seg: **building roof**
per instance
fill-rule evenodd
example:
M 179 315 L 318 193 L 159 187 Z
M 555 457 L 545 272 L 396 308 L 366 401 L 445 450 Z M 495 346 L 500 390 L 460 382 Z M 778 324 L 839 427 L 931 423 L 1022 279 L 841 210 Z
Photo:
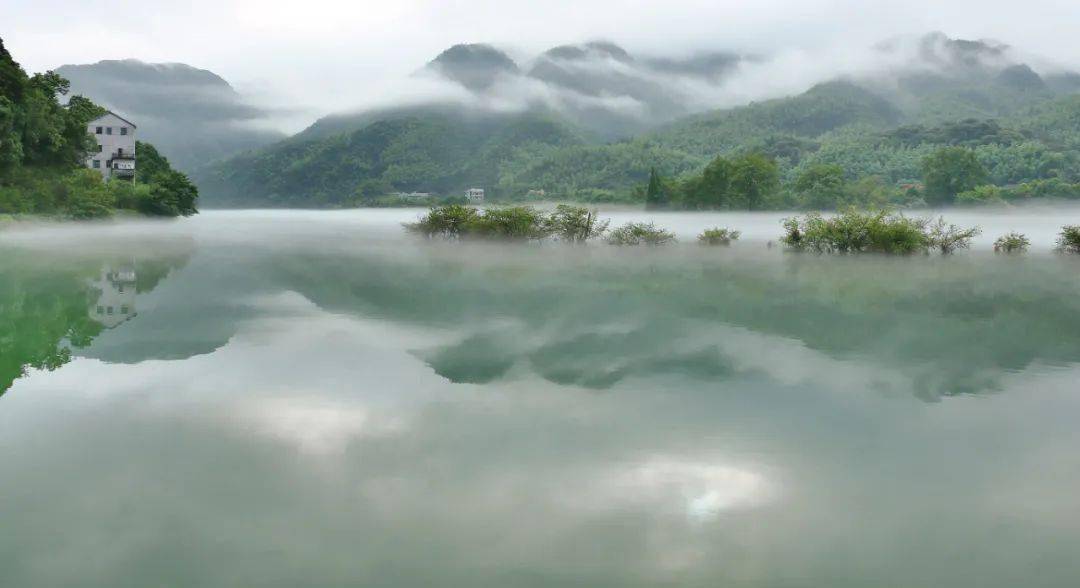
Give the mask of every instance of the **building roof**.
M 110 110 L 107 110 L 106 113 L 90 121 L 91 124 L 103 118 L 108 115 L 111 115 L 130 125 L 134 128 L 137 128 L 137 125 L 116 113 Z

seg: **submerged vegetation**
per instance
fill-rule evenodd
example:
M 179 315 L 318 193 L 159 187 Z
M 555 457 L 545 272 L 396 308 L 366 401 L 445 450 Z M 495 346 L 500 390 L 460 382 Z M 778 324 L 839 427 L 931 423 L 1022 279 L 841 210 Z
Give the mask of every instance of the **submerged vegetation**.
M 1058 250 L 1065 253 L 1071 253 L 1080 254 L 1080 225 L 1071 225 L 1063 227 L 1057 242 Z
M 482 210 L 459 204 L 450 204 L 433 208 L 416 222 L 404 225 L 407 230 L 427 237 L 495 239 L 517 241 L 541 240 L 551 238 L 570 243 L 582 243 L 601 236 L 607 231 L 608 221 L 598 221 L 596 211 L 576 206 L 560 205 L 551 213 L 545 213 L 530 206 L 520 206 L 493 208 Z
M 433 207 L 414 223 L 405 223 L 405 230 L 430 238 L 529 241 L 553 240 L 565 243 L 581 244 L 598 239 L 615 246 L 664 245 L 676 242 L 676 234 L 650 222 L 630 222 L 608 231 L 610 221 L 598 219 L 597 212 L 581 206 L 560 205 L 548 213 L 529 206 L 518 206 L 483 209 L 456 204 Z M 824 254 L 848 254 L 871 253 L 895 255 L 928 254 L 932 252 L 948 255 L 970 248 L 974 239 L 982 233 L 980 227 L 963 227 L 949 223 L 942 217 L 936 219 L 911 217 L 890 209 L 864 210 L 850 208 L 838 214 L 827 217 L 818 212 L 782 219 L 783 232 L 779 240 L 791 251 Z M 740 231 L 724 227 L 713 227 L 702 231 L 697 237 L 698 244 L 710 246 L 728 246 L 742 236 Z M 1014 232 L 1000 236 L 992 245 L 996 253 L 1021 253 L 1027 251 L 1031 243 L 1025 235 Z M 1064 226 L 1056 243 L 1060 252 L 1080 253 L 1080 226 Z
M 606 242 L 614 245 L 625 246 L 647 245 L 652 246 L 663 245 L 675 242 L 675 235 L 669 231 L 657 227 L 652 223 L 630 222 L 611 231 Z
M 704 230 L 698 237 L 698 242 L 705 245 L 722 246 L 728 246 L 734 241 L 738 240 L 741 234 L 739 231 L 718 227 Z
M 12 58 L 0 42 L 0 214 L 23 215 L 43 215 L 75 219 L 105 218 L 120 208 L 155 216 L 187 216 L 195 213 L 198 191 L 185 175 L 171 168 L 167 160 L 149 144 L 137 143 L 138 170 L 135 181 L 120 179 L 105 181 L 99 172 L 84 167 L 85 158 L 97 145 L 87 131 L 87 123 L 105 112 L 103 108 L 79 95 L 69 96 L 65 105 L 59 99 L 69 93 L 70 83 L 53 71 L 29 76 Z
M 1030 240 L 1023 234 L 1016 232 L 1010 232 L 1000 237 L 995 241 L 993 246 L 995 253 L 1013 254 L 1026 252 L 1030 245 Z
M 969 247 L 972 239 L 980 233 L 978 228 L 963 229 L 947 223 L 942 219 L 934 223 L 926 219 L 909 218 L 900 213 L 881 210 L 874 212 L 862 212 L 851 209 L 828 219 L 817 213 L 810 213 L 801 218 L 788 218 L 783 221 L 785 233 L 780 240 L 792 250 L 820 253 L 879 253 L 903 255 L 928 252 L 932 249 L 937 249 L 943 254 L 949 254 L 959 249 Z

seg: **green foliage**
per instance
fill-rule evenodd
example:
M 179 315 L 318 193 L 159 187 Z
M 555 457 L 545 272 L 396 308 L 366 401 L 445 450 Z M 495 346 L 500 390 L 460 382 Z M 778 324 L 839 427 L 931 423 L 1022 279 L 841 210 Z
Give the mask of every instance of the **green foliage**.
M 458 238 L 468 235 L 480 215 L 479 211 L 472 207 L 454 204 L 432 208 L 427 214 L 415 223 L 405 224 L 407 230 L 429 237 L 440 236 L 450 238 Z
M 717 157 L 706 166 L 700 176 L 692 177 L 685 181 L 682 187 L 682 193 L 681 204 L 683 208 L 695 210 L 726 208 L 730 201 L 732 188 L 733 163 L 725 157 Z
M 555 211 L 545 219 L 544 226 L 547 233 L 555 236 L 561 241 L 571 243 L 583 243 L 591 239 L 601 237 L 607 230 L 610 221 L 597 221 L 597 211 L 578 206 L 558 205 Z
M 486 187 L 490 200 L 530 200 L 529 191 L 544 190 L 544 200 L 644 204 L 651 208 L 748 210 L 800 208 L 813 210 L 991 203 L 999 200 L 982 186 L 996 185 L 1004 201 L 1043 197 L 1080 198 L 1080 96 L 1057 97 L 1051 92 L 1024 90 L 990 76 L 908 75 L 900 87 L 887 93 L 846 82 L 824 83 L 800 95 L 691 116 L 645 136 L 599 145 L 548 112 L 495 116 L 456 112 L 413 112 L 375 117 L 345 133 L 306 133 L 264 151 L 243 156 L 219 166 L 209 184 L 212 191 L 236 198 L 258 194 L 259 204 L 322 206 L 391 204 L 380 197 L 396 191 L 422 191 L 451 196 L 470 186 Z
M 708 164 L 700 175 L 691 176 L 681 181 L 664 179 L 654 170 L 644 191 L 646 207 L 654 209 L 672 207 L 691 209 L 705 209 L 720 208 L 754 210 L 775 207 L 779 195 L 780 183 L 778 167 L 773 159 L 759 153 L 748 153 L 732 158 L 718 157 Z
M 1002 204 L 1006 201 L 1003 196 L 1003 189 L 992 185 L 982 185 L 956 195 L 955 202 L 958 205 L 979 205 Z
M 1070 225 L 1062 228 L 1057 241 L 1057 245 L 1058 251 L 1066 253 L 1076 253 L 1080 254 L 1080 225 Z
M 972 190 L 988 182 L 988 175 L 985 169 L 975 156 L 974 151 L 959 147 L 946 147 L 937 150 L 922 160 L 922 172 L 925 189 L 926 201 L 932 205 L 952 204 L 958 194 Z
M 972 240 L 981 233 L 981 229 L 977 227 L 969 228 L 962 228 L 945 222 L 944 218 L 939 218 L 937 222 L 928 224 L 927 229 L 928 243 L 931 248 L 937 248 L 942 255 L 949 255 L 960 249 L 969 248 Z
M 405 224 L 406 230 L 429 237 L 439 237 L 455 239 L 473 238 L 518 241 L 539 240 L 552 237 L 566 243 L 583 243 L 591 239 L 601 237 L 606 231 L 610 221 L 598 221 L 596 211 L 576 206 L 560 205 L 548 215 L 530 206 L 514 206 L 480 210 L 465 205 L 451 204 L 434 207 L 416 222 Z
M 903 126 L 882 134 L 887 141 L 907 147 L 913 147 L 925 144 L 932 144 L 967 147 L 972 148 L 983 145 L 1008 145 L 1024 141 L 1026 137 L 1022 133 L 1012 129 L 1003 128 L 997 120 L 969 119 L 947 122 L 937 126 L 931 126 L 919 124 Z
M 769 199 L 776 195 L 780 185 L 779 171 L 775 161 L 763 155 L 755 153 L 749 153 L 734 160 L 732 167 L 730 190 L 730 199 L 733 207 L 751 210 L 760 210 L 768 207 Z
M 995 253 L 1013 254 L 1026 252 L 1030 245 L 1030 240 L 1023 234 L 1016 232 L 1010 232 L 998 238 L 994 243 L 993 248 Z
M 468 228 L 468 236 L 490 239 L 509 240 L 538 240 L 549 236 L 549 229 L 547 219 L 543 213 L 530 206 L 514 206 L 502 208 L 490 208 L 477 215 L 473 221 L 465 226 Z
M 607 240 L 610 244 L 622 246 L 629 246 L 646 245 L 653 246 L 669 244 L 675 241 L 674 234 L 661 228 L 656 227 L 652 222 L 647 223 L 631 222 L 611 231 Z
M 706 229 L 697 237 L 700 244 L 714 246 L 726 246 L 730 245 L 732 241 L 738 240 L 741 235 L 740 231 L 717 227 L 717 228 Z
M 58 183 L 57 188 L 59 195 L 58 199 L 63 205 L 64 210 L 74 219 L 85 219 L 102 218 L 110 216 L 116 206 L 116 200 L 115 196 L 102 181 L 99 173 L 89 169 L 76 169 L 66 176 Z
M 63 77 L 51 71 L 29 77 L 11 58 L 0 41 L 0 188 L 0 213 L 42 214 L 79 219 L 108 217 L 117 208 L 128 208 L 149 214 L 171 216 L 195 214 L 198 191 L 186 176 L 171 169 L 167 161 L 150 144 L 138 143 L 136 149 L 138 160 L 138 186 L 121 179 L 105 183 L 98 172 L 84 168 L 84 160 L 96 143 L 86 130 L 89 122 L 107 111 L 82 96 L 71 96 L 63 106 L 57 98 L 68 93 L 69 83 Z
M 829 209 L 844 205 L 849 199 L 847 185 L 843 168 L 835 164 L 817 164 L 806 169 L 798 175 L 792 187 L 797 194 L 801 207 L 809 209 Z
M 654 167 L 650 172 L 650 174 L 645 194 L 645 205 L 647 209 L 658 209 L 667 208 L 670 203 L 670 196 L 668 190 L 666 190 L 661 178 Z
M 860 212 L 853 208 L 833 217 L 826 218 L 817 213 L 809 213 L 802 218 L 788 218 L 783 221 L 785 233 L 780 240 L 792 250 L 820 253 L 864 253 L 909 254 L 927 251 L 933 244 L 927 230 L 928 221 L 913 219 L 884 210 L 873 212 Z

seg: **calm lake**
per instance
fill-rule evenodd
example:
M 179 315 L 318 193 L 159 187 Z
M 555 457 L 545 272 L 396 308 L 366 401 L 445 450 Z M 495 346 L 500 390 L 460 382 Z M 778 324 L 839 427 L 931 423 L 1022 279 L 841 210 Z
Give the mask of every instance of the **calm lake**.
M 1080 224 L 1080 209 L 1026 209 L 1009 213 L 947 213 L 947 221 L 984 228 L 973 249 L 948 258 L 817 257 L 766 246 L 780 235 L 779 215 L 605 213 L 617 223 L 648 217 L 677 232 L 681 243 L 658 249 L 426 242 L 400 230 L 418 210 L 208 212 L 184 221 L 0 228 L 0 586 L 468 586 L 1067 587 L 1080 583 L 1080 260 L 1050 252 L 1061 224 Z M 693 235 L 716 224 L 744 230 L 744 238 L 729 249 L 697 247 Z M 1026 257 L 994 256 L 989 243 L 1011 229 L 1027 233 L 1034 245 Z

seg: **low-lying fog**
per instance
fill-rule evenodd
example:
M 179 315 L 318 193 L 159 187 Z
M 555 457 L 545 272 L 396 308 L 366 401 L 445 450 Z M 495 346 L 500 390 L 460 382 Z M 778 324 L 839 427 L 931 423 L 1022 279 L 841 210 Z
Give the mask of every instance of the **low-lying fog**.
M 400 230 L 419 210 L 209 212 L 181 221 L 0 228 L 0 507 L 0 585 L 134 586 L 139 585 L 604 586 L 1067 586 L 1080 575 L 1073 547 L 1080 539 L 1080 438 L 1074 416 L 1080 408 L 1080 259 L 1048 253 L 1059 226 L 1080 221 L 1077 208 L 1023 209 L 1006 212 L 947 211 L 946 220 L 985 229 L 971 253 L 903 258 L 795 255 L 765 245 L 779 236 L 781 214 L 602 212 L 615 223 L 648 219 L 677 232 L 681 244 L 655 249 L 428 242 Z M 1022 257 L 993 256 L 988 242 L 1011 229 L 1027 233 L 1036 250 Z M 698 230 L 717 225 L 743 230 L 746 237 L 729 249 L 694 245 Z

